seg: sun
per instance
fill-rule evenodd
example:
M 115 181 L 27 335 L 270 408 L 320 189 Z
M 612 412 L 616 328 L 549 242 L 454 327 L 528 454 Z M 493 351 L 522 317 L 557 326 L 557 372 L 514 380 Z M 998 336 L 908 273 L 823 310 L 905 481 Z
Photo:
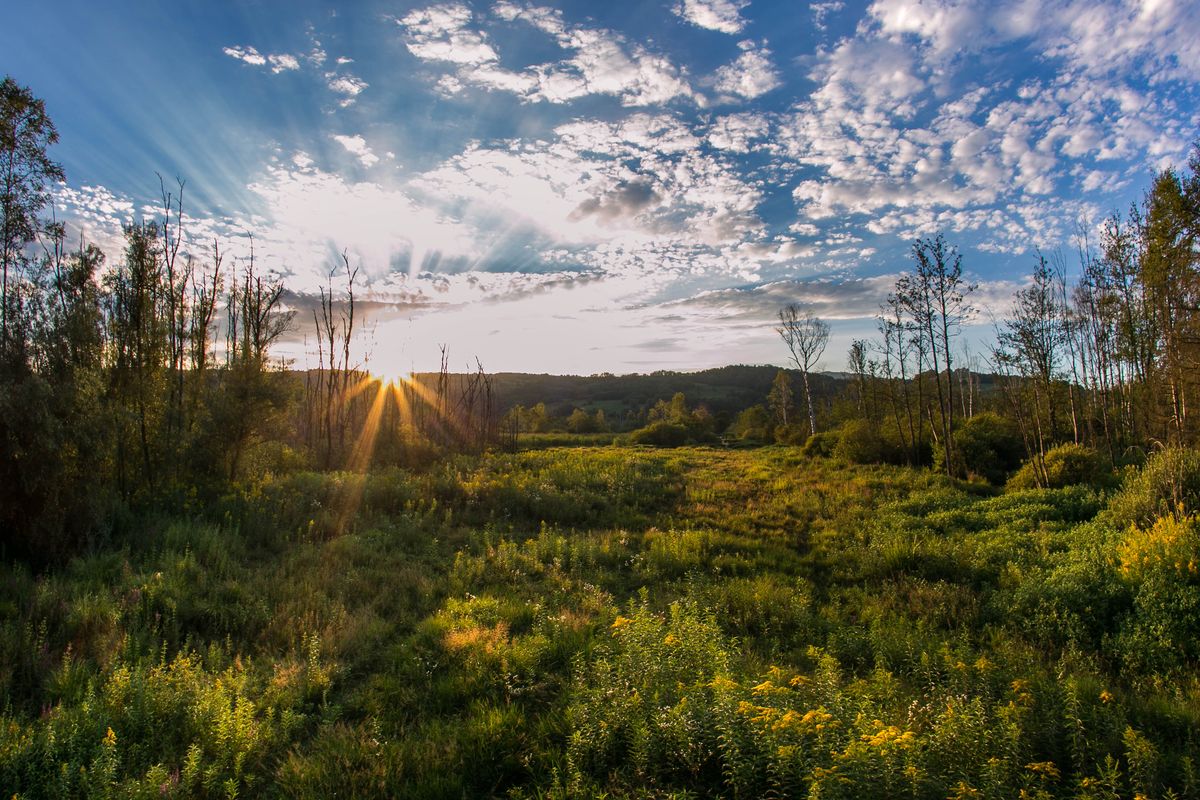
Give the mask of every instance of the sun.
M 379 381 L 385 387 L 390 387 L 401 388 L 412 381 L 412 373 L 396 369 L 381 369 L 375 368 L 371 370 L 372 376 Z

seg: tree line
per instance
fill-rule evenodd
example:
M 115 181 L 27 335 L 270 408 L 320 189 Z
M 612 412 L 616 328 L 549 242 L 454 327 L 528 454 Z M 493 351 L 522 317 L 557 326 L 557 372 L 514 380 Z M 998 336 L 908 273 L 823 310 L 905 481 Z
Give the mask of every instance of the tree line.
M 1022 456 L 1037 485 L 1051 482 L 1051 451 L 1064 445 L 1089 449 L 1113 466 L 1143 457 L 1151 448 L 1194 445 L 1200 436 L 1200 250 L 1200 144 L 1196 145 L 1185 169 L 1160 171 L 1142 200 L 1104 220 L 1095 243 L 1081 224 L 1077 237 L 1078 268 L 1070 276 L 1064 256 L 1037 254 L 1027 281 L 1015 294 L 1008 316 L 996 322 L 994 342 L 983 354 L 974 354 L 959 343 L 964 324 L 977 315 L 972 299 L 976 287 L 965 278 L 961 254 L 941 234 L 916 240 L 911 249 L 913 268 L 899 277 L 877 315 L 878 338 L 853 341 L 846 358 L 851 378 L 840 401 L 825 416 L 826 432 L 819 431 L 810 400 L 807 404 L 812 449 L 832 449 L 838 436 L 846 440 L 843 452 L 857 451 L 866 459 L 933 465 L 953 476 L 994 472 L 994 464 Z M 828 341 L 828 327 L 794 303 L 781 310 L 778 331 L 797 369 L 806 378 Z M 781 372 L 764 407 L 738 420 L 745 430 L 769 422 L 791 437 L 792 388 L 789 377 Z M 992 391 L 980 390 L 984 376 Z
M 50 192 L 65 174 L 48 153 L 59 137 L 42 101 L 9 77 L 0 86 L 0 505 L 0 557 L 48 560 L 68 555 L 111 533 L 131 511 L 154 506 L 196 508 L 252 471 L 300 465 L 362 470 L 380 458 L 424 458 L 432 448 L 481 448 L 498 436 L 489 375 L 482 371 L 452 376 L 444 349 L 441 371 L 390 387 L 369 376 L 355 350 L 357 272 L 346 257 L 332 269 L 313 317 L 320 368 L 296 374 L 272 355 L 272 347 L 296 322 L 280 277 L 261 269 L 250 237 L 248 255 L 229 259 L 218 240 L 203 248 L 186 244 L 185 183 L 160 181 L 161 203 L 156 218 L 131 221 L 124 229 L 124 251 L 112 264 L 94 243 L 68 241 L 66 226 L 54 219 Z

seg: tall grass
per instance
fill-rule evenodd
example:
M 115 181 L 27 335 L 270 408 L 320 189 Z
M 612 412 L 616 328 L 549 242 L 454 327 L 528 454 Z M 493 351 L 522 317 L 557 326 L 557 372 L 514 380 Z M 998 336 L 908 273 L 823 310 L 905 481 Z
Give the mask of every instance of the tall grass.
M 1200 632 L 1200 537 L 1189 507 L 1163 503 L 1187 495 L 1186 463 L 1152 466 L 1110 499 L 1087 487 L 996 492 L 897 467 L 853 467 L 783 448 L 650 450 L 600 446 L 456 458 L 420 471 L 386 470 L 368 475 L 296 473 L 249 484 L 190 517 L 146 519 L 125 538 L 50 575 L 5 566 L 0 586 L 0 789 L 6 797 L 924 797 L 1193 797 L 1200 794 L 1197 686 Z

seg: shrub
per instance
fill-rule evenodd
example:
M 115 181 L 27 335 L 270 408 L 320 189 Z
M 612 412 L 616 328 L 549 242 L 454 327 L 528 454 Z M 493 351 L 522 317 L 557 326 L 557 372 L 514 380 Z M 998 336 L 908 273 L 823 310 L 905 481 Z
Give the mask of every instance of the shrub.
M 990 412 L 977 414 L 965 421 L 953 435 L 954 448 L 961 467 L 970 475 L 977 475 L 994 484 L 1000 484 L 1021 465 L 1024 448 L 1019 432 L 1012 421 Z M 935 469 L 941 472 L 944 468 L 944 457 L 942 449 L 934 452 Z
M 676 447 L 686 445 L 689 439 L 689 429 L 683 425 L 663 421 L 659 421 L 630 433 L 629 442 L 636 445 L 647 445 L 663 447 Z
M 1040 488 L 1062 488 L 1073 485 L 1084 484 L 1094 485 L 1103 482 L 1109 471 L 1101 454 L 1092 448 L 1071 443 L 1057 446 L 1047 451 L 1042 461 L 1043 468 L 1039 468 L 1036 460 L 1027 461 L 1008 481 L 1007 488 L 1013 490 Z
M 837 458 L 855 464 L 872 464 L 881 463 L 886 460 L 886 446 L 876 427 L 866 420 L 849 420 L 842 427 L 833 453 Z
M 1150 526 L 1157 517 L 1173 514 L 1183 516 L 1200 511 L 1200 451 L 1178 448 L 1168 448 L 1153 454 L 1136 474 L 1127 480 L 1122 490 L 1110 502 L 1108 512 L 1113 522 L 1119 526 L 1135 525 Z
M 1200 648 L 1197 644 L 1200 628 L 1200 528 L 1195 518 L 1178 519 L 1165 515 L 1146 528 L 1132 527 L 1116 551 L 1121 574 L 1134 591 L 1134 612 L 1125 617 L 1118 643 L 1123 658 L 1135 673 L 1165 675 L 1200 656 Z
M 781 444 L 796 445 L 801 445 L 806 443 L 809 438 L 809 428 L 807 424 L 799 423 L 791 423 L 785 426 L 780 426 L 775 429 L 774 433 L 776 442 Z
M 839 433 L 835 431 L 825 431 L 811 435 L 805 442 L 801 451 L 805 456 L 814 457 L 832 457 L 839 441 Z
M 730 429 L 731 433 L 740 439 L 761 442 L 769 441 L 771 430 L 771 419 L 766 409 L 761 405 L 756 405 L 745 409 L 739 413 Z

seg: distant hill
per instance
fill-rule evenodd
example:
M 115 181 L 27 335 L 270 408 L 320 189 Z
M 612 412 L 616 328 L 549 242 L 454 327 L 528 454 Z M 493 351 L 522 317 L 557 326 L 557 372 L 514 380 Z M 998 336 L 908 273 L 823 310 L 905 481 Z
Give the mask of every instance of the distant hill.
M 772 365 L 735 365 L 693 372 L 658 371 L 650 374 L 574 376 L 543 375 L 519 373 L 496 373 L 492 377 L 498 405 L 502 410 L 516 405 L 531 406 L 543 401 L 551 414 L 564 417 L 577 407 L 589 410 L 602 409 L 610 419 L 622 419 L 628 414 L 644 411 L 660 400 L 669 400 L 676 392 L 683 392 L 690 405 L 704 404 L 713 415 L 732 415 L 747 407 L 764 402 L 779 368 Z M 844 385 L 843 377 L 811 373 L 810 381 L 816 398 L 832 398 Z M 796 393 L 801 391 L 801 373 L 792 370 Z

